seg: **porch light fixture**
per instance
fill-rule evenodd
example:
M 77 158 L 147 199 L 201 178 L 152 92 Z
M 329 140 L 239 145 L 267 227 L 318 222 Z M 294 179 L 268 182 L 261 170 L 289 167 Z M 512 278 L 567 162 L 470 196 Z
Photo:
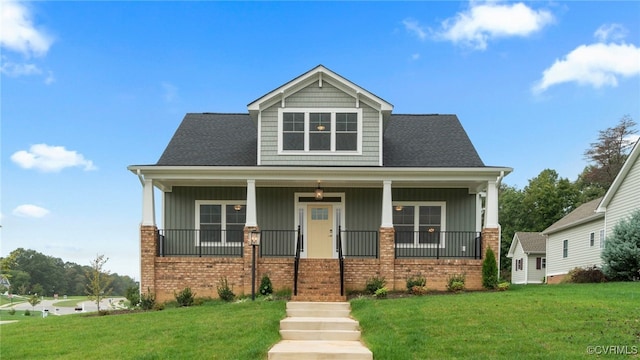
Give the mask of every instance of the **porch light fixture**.
M 319 182 L 315 191 L 315 199 L 318 200 L 322 200 L 324 196 L 324 192 L 322 188 L 321 189 Z
M 396 205 L 395 208 L 396 211 L 401 211 L 403 210 L 403 206 L 401 205 Z
M 251 289 L 252 297 L 252 301 L 255 301 L 256 269 L 256 246 L 260 246 L 261 234 L 258 230 L 251 230 L 249 233 L 249 243 L 252 248 L 252 285 Z
M 250 245 L 254 246 L 258 246 L 260 245 L 261 237 L 261 233 L 258 231 L 251 231 L 249 235 L 249 241 Z
M 318 127 L 316 127 L 318 131 L 323 131 L 325 130 L 325 126 L 320 123 L 320 124 L 316 126 Z
M 234 210 L 236 211 L 240 211 L 242 209 L 242 205 L 238 204 L 234 205 Z

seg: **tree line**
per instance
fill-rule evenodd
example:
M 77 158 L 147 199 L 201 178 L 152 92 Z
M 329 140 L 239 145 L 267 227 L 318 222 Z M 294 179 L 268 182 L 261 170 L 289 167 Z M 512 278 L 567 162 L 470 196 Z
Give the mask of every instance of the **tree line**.
M 584 203 L 604 196 L 622 167 L 635 143 L 629 140 L 631 135 L 636 134 L 635 123 L 631 117 L 627 115 L 621 118 L 616 126 L 599 131 L 598 141 L 590 144 L 583 155 L 588 164 L 573 182 L 566 178 L 562 178 L 555 170 L 545 169 L 536 177 L 529 180 L 528 185 L 521 189 L 507 185 L 503 183 L 500 188 L 499 201 L 499 217 L 502 228 L 501 247 L 501 273 L 504 278 L 510 278 L 511 260 L 506 257 L 512 242 L 515 232 L 540 232 L 559 220 Z
M 52 296 L 56 293 L 60 296 L 69 295 L 86 295 L 91 287 L 90 275 L 96 270 L 91 266 L 84 266 L 71 262 L 66 262 L 61 259 L 45 255 L 34 250 L 19 248 L 10 253 L 7 257 L 0 258 L 0 266 L 1 274 L 8 279 L 11 285 L 10 293 L 22 295 L 33 295 Z M 116 273 L 102 272 L 109 281 L 112 295 L 125 296 L 127 288 L 138 286 L 134 279 L 126 275 L 120 275 Z

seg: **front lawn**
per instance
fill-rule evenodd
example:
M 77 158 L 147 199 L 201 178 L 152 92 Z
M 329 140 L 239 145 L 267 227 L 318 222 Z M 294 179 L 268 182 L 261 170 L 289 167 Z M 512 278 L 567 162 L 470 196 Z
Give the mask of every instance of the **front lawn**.
M 364 341 L 374 354 L 376 359 L 409 359 L 480 358 L 492 359 L 583 358 L 597 346 L 626 346 L 629 352 L 640 352 L 640 283 L 577 284 L 516 286 L 505 292 L 480 292 L 452 295 L 438 295 L 387 300 L 360 299 L 352 301 L 352 315 L 360 321 Z
M 368 299 L 352 299 L 352 316 L 360 321 L 364 343 L 372 350 L 375 359 L 423 359 L 478 358 L 495 359 L 584 358 L 591 347 L 618 346 L 620 350 L 640 352 L 640 283 L 581 284 L 517 286 L 506 292 L 475 292 L 452 295 L 431 295 L 382 300 Z M 16 323 L 1 325 L 2 343 L 0 347 L 0 358 L 15 359 L 175 359 L 266 359 L 268 350 L 279 340 L 279 320 L 285 317 L 285 301 L 229 303 L 214 301 L 201 306 L 117 315 L 91 316 L 84 314 L 42 317 L 37 313 L 27 319 L 19 313 L 9 316 L 5 310 L 0 313 L 0 320 L 21 320 Z

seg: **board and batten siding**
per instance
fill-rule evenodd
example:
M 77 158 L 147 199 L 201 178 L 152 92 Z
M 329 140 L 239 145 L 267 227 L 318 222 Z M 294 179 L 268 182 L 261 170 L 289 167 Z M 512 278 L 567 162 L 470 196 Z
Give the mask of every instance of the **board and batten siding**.
M 602 263 L 601 256 L 601 250 L 599 240 L 599 233 L 604 227 L 604 218 L 599 219 L 564 230 L 553 233 L 548 235 L 546 255 L 547 261 L 547 265 L 546 276 L 566 274 L 571 270 L 577 267 L 597 266 L 600 267 Z M 568 256 L 563 259 L 563 241 L 568 239 Z M 595 238 L 594 245 L 590 247 L 590 233 L 595 233 Z
M 197 200 L 246 201 L 246 187 L 183 187 L 175 186 L 172 192 L 165 193 L 164 209 L 164 229 L 194 229 L 196 224 L 195 213 L 195 204 Z M 447 214 L 446 212 L 447 231 L 473 231 L 475 226 L 476 203 L 475 196 L 464 189 L 393 189 L 392 195 L 395 201 L 446 201 Z M 257 221 L 261 229 L 270 230 L 295 230 L 295 193 L 312 193 L 314 188 L 290 188 L 256 187 Z M 345 230 L 379 230 L 381 220 L 382 188 L 325 188 L 325 193 L 345 193 Z
M 606 209 L 605 215 L 606 219 L 606 232 L 605 239 L 613 235 L 613 230 L 617 223 L 624 219 L 628 219 L 633 212 L 640 209 L 640 157 L 637 157 L 630 170 L 611 200 Z
M 289 166 L 293 164 L 304 166 L 380 166 L 380 123 L 379 112 L 360 101 L 360 107 L 363 111 L 362 130 L 362 154 L 344 155 L 329 154 L 325 155 L 296 155 L 278 154 L 278 109 L 282 106 L 279 102 L 261 112 L 261 130 L 260 155 L 261 165 L 270 165 Z M 343 92 L 325 81 L 320 88 L 317 81 L 285 98 L 285 108 L 347 108 L 356 109 L 356 99 Z

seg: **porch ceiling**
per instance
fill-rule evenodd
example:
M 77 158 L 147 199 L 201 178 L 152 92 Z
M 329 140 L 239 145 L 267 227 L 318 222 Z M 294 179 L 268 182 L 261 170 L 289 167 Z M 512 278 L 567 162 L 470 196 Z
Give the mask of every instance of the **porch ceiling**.
M 393 188 L 406 187 L 433 188 L 467 188 L 471 192 L 484 191 L 488 181 L 495 181 L 501 176 L 507 175 L 513 169 L 504 167 L 455 168 L 421 168 L 343 167 L 215 167 L 201 166 L 195 167 L 173 166 L 152 166 L 130 166 L 128 169 L 141 177 L 152 180 L 155 186 L 164 191 L 171 191 L 172 186 L 246 186 L 248 179 L 256 180 L 256 187 L 305 187 L 314 188 L 319 182 L 322 187 L 360 187 L 381 188 L 384 181 L 392 181 Z

